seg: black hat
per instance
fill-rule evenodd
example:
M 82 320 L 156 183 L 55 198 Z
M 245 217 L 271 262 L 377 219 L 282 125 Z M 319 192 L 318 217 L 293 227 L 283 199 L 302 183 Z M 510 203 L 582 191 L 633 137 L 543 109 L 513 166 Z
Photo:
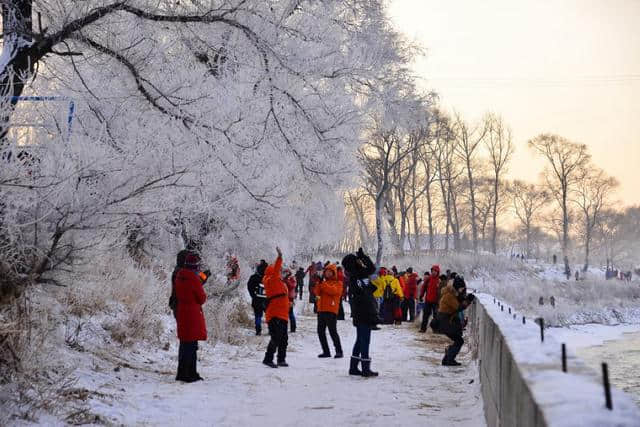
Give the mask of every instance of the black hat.
M 461 276 L 456 276 L 453 283 L 453 287 L 457 290 L 466 287 L 466 284 L 463 277 Z
M 345 270 L 349 272 L 353 272 L 356 270 L 357 266 L 357 259 L 356 255 L 352 254 L 347 254 L 342 260 L 342 265 L 344 266 Z

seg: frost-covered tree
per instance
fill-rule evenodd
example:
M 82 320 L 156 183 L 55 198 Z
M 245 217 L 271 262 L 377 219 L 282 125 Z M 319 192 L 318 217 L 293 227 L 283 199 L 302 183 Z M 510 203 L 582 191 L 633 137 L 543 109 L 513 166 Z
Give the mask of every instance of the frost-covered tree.
M 574 203 L 577 205 L 582 216 L 582 220 L 578 228 L 581 236 L 584 248 L 584 262 L 583 271 L 587 271 L 589 267 L 592 241 L 595 230 L 601 220 L 602 211 L 606 209 L 613 193 L 618 184 L 616 179 L 607 175 L 604 171 L 592 165 L 588 165 L 580 170 L 580 176 L 573 197 Z
M 55 268 L 75 262 L 84 249 L 126 242 L 139 254 L 144 243 L 152 240 L 168 249 L 175 236 L 211 248 L 216 255 L 229 248 L 253 255 L 274 239 L 289 240 L 288 251 L 332 239 L 339 230 L 342 208 L 338 191 L 354 171 L 353 152 L 358 148 L 370 116 L 382 111 L 387 93 L 378 89 L 399 79 L 405 84 L 407 58 L 413 52 L 390 27 L 381 1 L 262 1 L 152 2 L 144 0 L 118 1 L 9 1 L 3 3 L 3 51 L 0 71 L 4 117 L 0 127 L 3 157 L 12 159 L 12 168 L 3 168 L 0 177 L 3 204 L 0 213 L 2 244 L 20 254 L 20 274 L 31 274 L 35 280 L 52 280 Z M 24 148 L 7 133 L 18 101 L 14 95 L 52 94 L 75 98 L 77 108 L 71 140 L 46 141 Z M 16 265 L 14 255 L 5 259 L 7 265 Z
M 547 162 L 544 175 L 550 193 L 556 201 L 560 212 L 561 235 L 560 240 L 564 257 L 568 255 L 570 235 L 570 210 L 571 194 L 579 180 L 579 170 L 589 162 L 591 156 L 586 145 L 572 142 L 560 136 L 551 134 L 542 134 L 528 141 L 529 147 L 544 158 Z
M 504 204 L 502 201 L 502 177 L 506 173 L 508 164 L 510 160 L 514 150 L 512 139 L 511 130 L 504 122 L 500 116 L 492 114 L 486 118 L 487 135 L 484 140 L 488 155 L 491 172 L 491 177 L 493 196 L 493 201 L 491 213 L 492 223 L 491 250 L 495 255 L 497 251 L 497 219 L 499 211 Z
M 531 249 L 533 236 L 536 228 L 536 221 L 541 218 L 543 209 L 549 202 L 550 197 L 548 192 L 538 186 L 521 181 L 515 180 L 508 188 L 512 206 L 512 211 L 519 222 L 521 228 L 524 232 L 526 242 L 525 247 L 527 259 L 531 256 Z

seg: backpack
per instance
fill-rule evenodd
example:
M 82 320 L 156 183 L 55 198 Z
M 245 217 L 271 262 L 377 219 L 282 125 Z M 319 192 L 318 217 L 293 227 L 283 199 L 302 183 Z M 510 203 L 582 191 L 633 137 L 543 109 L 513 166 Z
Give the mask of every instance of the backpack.
M 387 284 L 383 292 L 383 300 L 386 301 L 390 301 L 393 297 L 394 295 L 391 284 Z
M 175 288 L 175 279 L 178 268 L 176 268 L 172 274 L 171 279 L 171 293 L 168 304 L 173 313 L 175 319 L 176 317 L 177 319 L 177 302 L 178 304 Z

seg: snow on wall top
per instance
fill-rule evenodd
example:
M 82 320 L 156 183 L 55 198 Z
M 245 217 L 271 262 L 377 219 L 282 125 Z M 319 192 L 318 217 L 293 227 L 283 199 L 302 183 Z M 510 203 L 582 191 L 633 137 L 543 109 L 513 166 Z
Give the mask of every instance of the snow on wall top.
M 552 337 L 546 336 L 543 343 L 540 338 L 540 326 L 531 319 L 527 319 L 525 324 L 522 323 L 522 315 L 516 315 L 516 320 L 508 311 L 508 305 L 503 303 L 505 311 L 501 311 L 498 299 L 494 304 L 494 297 L 486 294 L 477 294 L 478 299 L 500 330 L 518 368 L 529 387 L 549 426 L 572 427 L 631 426 L 640 427 L 640 410 L 629 395 L 619 390 L 612 388 L 613 411 L 606 409 L 604 392 L 601 376 L 589 368 L 567 348 L 568 373 L 563 373 L 561 367 L 561 344 Z

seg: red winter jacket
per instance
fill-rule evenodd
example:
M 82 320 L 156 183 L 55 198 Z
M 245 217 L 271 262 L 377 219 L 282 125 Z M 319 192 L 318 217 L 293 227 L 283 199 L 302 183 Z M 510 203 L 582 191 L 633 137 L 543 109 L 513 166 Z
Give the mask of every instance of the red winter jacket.
M 438 296 L 439 276 L 428 275 L 430 276 L 425 276 L 421 290 L 420 299 L 422 300 L 426 293 L 426 298 L 423 300 L 427 303 L 438 303 Z
M 432 273 L 429 276 L 425 276 L 423 286 L 420 295 L 421 300 L 426 293 L 425 303 L 438 303 L 438 295 L 439 279 L 440 269 L 439 265 L 433 265 L 431 269 Z M 435 276 L 433 273 L 435 271 Z
M 195 271 L 184 268 L 182 268 L 176 273 L 175 286 L 177 301 L 177 332 L 179 340 L 188 342 L 193 341 L 201 341 L 207 339 L 207 332 L 205 319 L 201 307 L 206 300 L 206 296 L 201 279 Z
M 284 279 L 288 289 L 288 297 L 290 301 L 294 301 L 296 299 L 297 293 L 297 287 L 295 277 L 291 275 Z
M 410 299 L 415 299 L 417 296 L 417 286 L 418 276 L 416 272 L 409 274 L 408 278 L 406 281 L 404 293 L 405 298 Z

